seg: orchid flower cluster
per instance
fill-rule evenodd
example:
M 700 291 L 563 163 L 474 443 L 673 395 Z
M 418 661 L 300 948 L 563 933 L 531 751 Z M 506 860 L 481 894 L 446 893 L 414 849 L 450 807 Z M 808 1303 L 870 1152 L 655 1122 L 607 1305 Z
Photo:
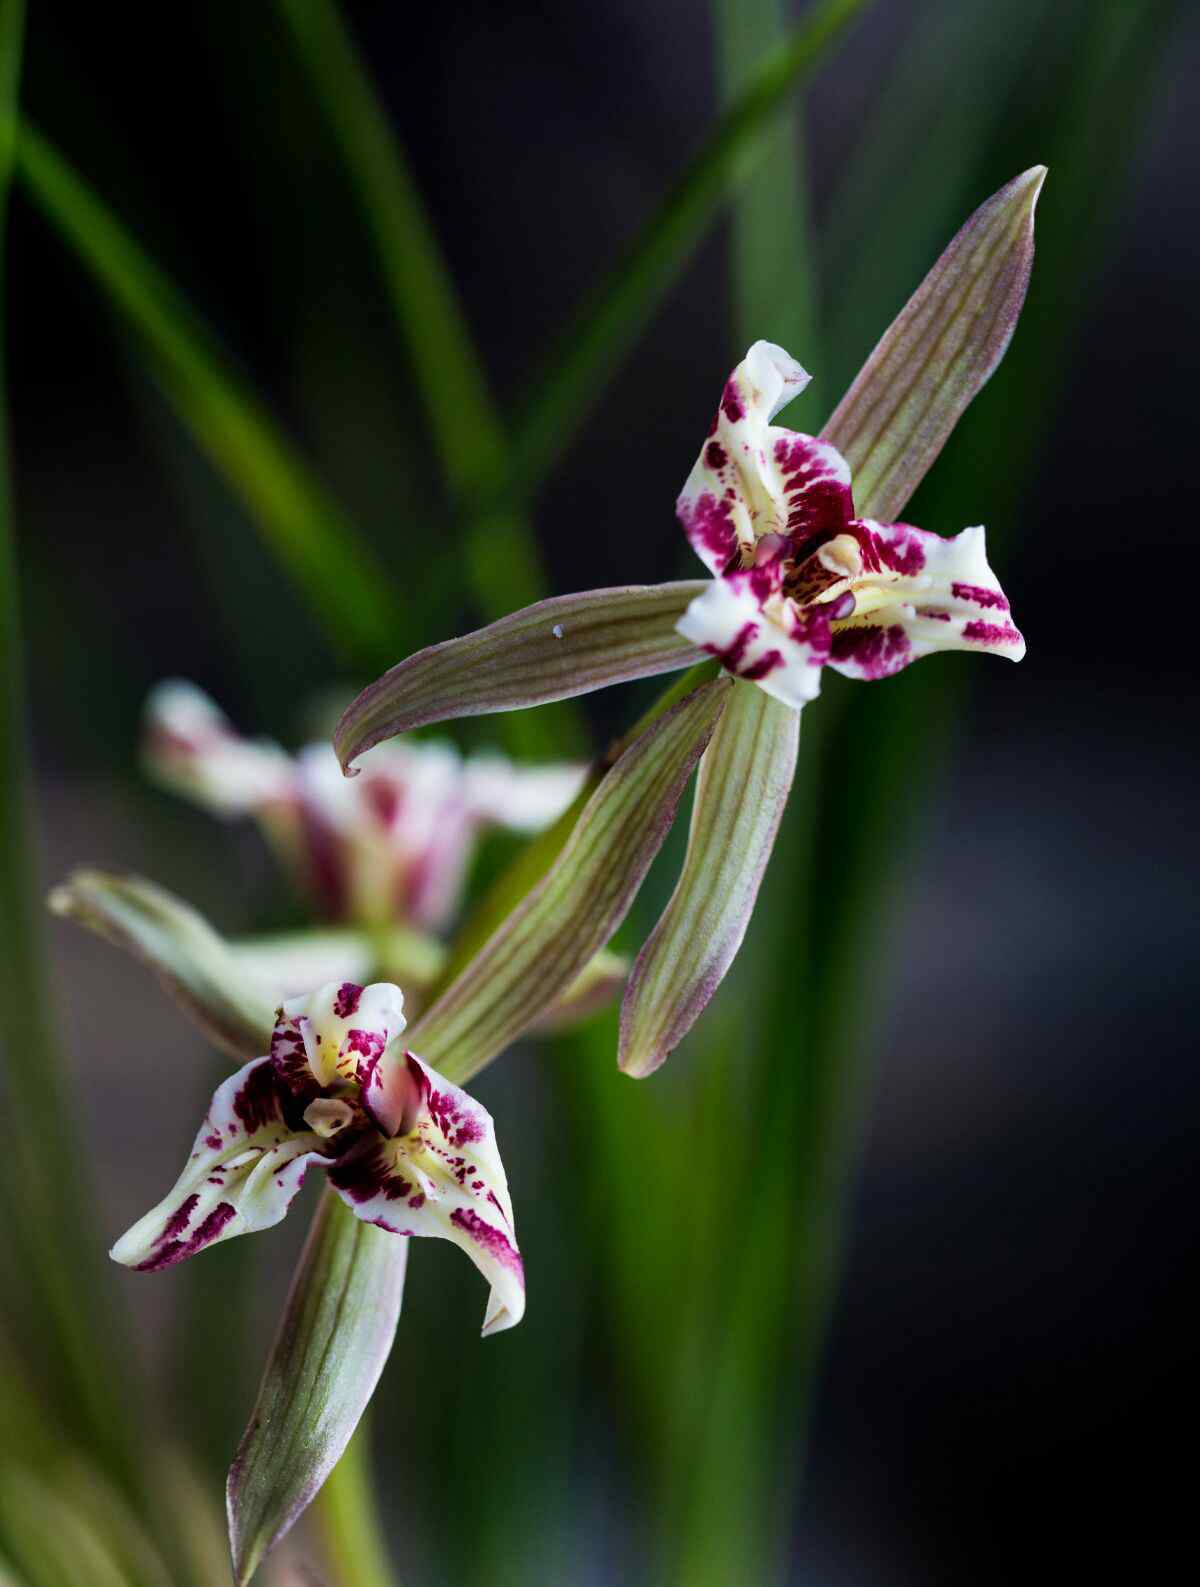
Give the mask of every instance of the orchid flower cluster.
M 113 1247 L 114 1258 L 141 1271 L 163 1271 L 214 1243 L 279 1222 L 312 1168 L 358 1221 L 357 1243 L 324 1212 L 314 1228 L 252 1422 L 230 1475 L 230 1521 L 239 1583 L 304 1508 L 345 1447 L 386 1359 L 399 1309 L 408 1236 L 439 1235 L 462 1248 L 491 1285 L 483 1332 L 512 1327 L 524 1310 L 524 1272 L 492 1121 L 461 1085 L 572 997 L 622 924 L 698 768 L 688 847 L 676 890 L 627 977 L 617 1057 L 626 1073 L 644 1077 L 660 1066 L 710 1001 L 742 942 L 794 776 L 801 710 L 818 695 L 825 669 L 876 682 L 939 650 L 1021 657 L 1025 647 L 976 526 L 946 539 L 902 520 L 904 506 L 967 406 L 1003 357 L 1023 301 L 1033 258 L 1033 213 L 1045 171 L 1039 166 L 1008 183 L 970 218 L 880 342 L 819 436 L 792 431 L 773 422 L 810 377 L 782 347 L 756 341 L 722 385 L 715 413 L 676 505 L 684 533 L 711 577 L 558 596 L 403 660 L 353 701 L 334 731 L 334 753 L 313 747 L 294 760 L 273 745 L 247 743 L 197 690 L 168 684 L 151 701 L 146 755 L 156 776 L 224 815 L 256 814 L 327 920 L 442 927 L 457 904 L 472 838 L 488 822 L 532 831 L 575 802 L 475 910 L 456 947 L 419 989 L 420 1015 L 408 1030 L 399 986 L 335 971 L 267 1002 L 238 959 L 193 912 L 146 884 L 83 876 L 59 891 L 56 905 L 144 958 L 242 1066 L 217 1089 L 178 1184 Z M 463 762 L 449 747 L 382 742 L 436 721 L 526 707 L 673 670 L 684 676 L 595 767 L 518 771 L 495 758 Z M 323 1334 L 322 1286 L 336 1282 L 351 1300 Z

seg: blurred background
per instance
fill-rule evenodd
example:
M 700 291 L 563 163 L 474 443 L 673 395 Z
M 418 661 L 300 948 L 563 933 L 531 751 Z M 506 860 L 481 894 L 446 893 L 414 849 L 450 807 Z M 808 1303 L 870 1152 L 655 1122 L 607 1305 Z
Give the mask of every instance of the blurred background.
M 862 6 L 764 136 L 764 155 L 620 336 L 580 402 L 550 403 L 552 442 L 521 512 L 496 512 L 447 467 L 420 358 L 396 317 L 393 268 L 417 234 L 382 245 L 337 126 L 354 123 L 356 88 L 297 45 L 322 5 L 178 6 L 146 27 L 97 7 L 33 5 L 27 21 L 20 106 L 184 297 L 391 580 L 387 609 L 360 633 L 308 598 L 177 385 L 18 159 L 7 242 L 7 360 L 14 508 L 42 883 L 86 862 L 154 877 L 234 934 L 302 920 L 254 828 L 215 821 L 150 787 L 137 768 L 140 708 L 157 679 L 192 677 L 247 731 L 304 743 L 320 699 L 351 692 L 395 659 L 506 610 L 527 562 L 548 592 L 693 575 L 671 509 L 725 375 L 755 336 L 782 340 L 815 376 L 784 422 L 814 431 L 961 220 L 1012 174 L 1046 162 L 1033 286 L 1011 351 L 905 515 L 944 534 L 980 520 L 1030 653 L 1020 668 L 943 657 L 867 691 L 833 677 L 805 717 L 798 792 L 736 975 L 665 1071 L 638 1085 L 616 1075 L 613 1015 L 574 1037 L 520 1047 L 476 1083 L 496 1117 L 522 1230 L 531 1308 L 521 1329 L 480 1345 L 478 1277 L 438 1242 L 414 1250 L 398 1342 L 372 1418 L 379 1505 L 405 1587 L 444 1583 L 998 1583 L 1140 1560 L 1162 1496 L 1144 1461 L 1191 1343 L 1182 1322 L 1196 1083 L 1194 651 L 1186 595 L 1196 347 L 1199 14 L 1187 5 L 884 0 Z M 500 413 L 520 420 L 584 301 L 649 221 L 763 51 L 807 13 L 773 4 L 484 5 L 429 10 L 347 2 L 340 10 L 419 192 Z M 71 926 L 47 926 L 57 1032 L 96 1225 L 87 1238 L 105 1246 L 170 1185 L 221 1064 L 141 969 Z M 214 1511 L 307 1219 L 299 1214 L 244 1253 L 234 1241 L 161 1278 L 86 1272 L 78 1302 L 139 1382 L 143 1423 L 185 1445 Z M 652 683 L 523 725 L 483 719 L 454 737 L 535 758 L 598 749 L 654 696 Z M 41 1357 L 18 1259 L 5 1274 L 12 1382 L 35 1386 Z M 670 891 L 682 822 L 620 939 L 634 949 Z M 451 391 L 450 437 L 479 438 Z M 493 838 L 478 860 L 481 880 L 512 850 Z

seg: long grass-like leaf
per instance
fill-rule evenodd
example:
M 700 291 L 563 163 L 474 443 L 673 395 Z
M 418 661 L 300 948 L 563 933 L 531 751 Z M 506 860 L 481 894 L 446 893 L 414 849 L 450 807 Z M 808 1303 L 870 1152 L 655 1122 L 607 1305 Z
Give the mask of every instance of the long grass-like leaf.
M 9 1206 L 21 1211 L 6 1222 L 21 1259 L 23 1288 L 39 1308 L 38 1331 L 65 1424 L 81 1434 L 98 1460 L 129 1489 L 133 1487 L 128 1399 L 119 1363 L 110 1357 L 111 1322 L 104 1314 L 108 1296 L 93 1262 L 100 1243 L 89 1240 L 87 1206 L 80 1185 L 81 1157 L 53 1025 L 32 856 L 36 849 L 30 806 L 34 787 L 27 762 L 23 653 L 17 560 L 12 530 L 8 464 L 8 427 L 3 365 L 3 319 L 0 314 L 0 737 L 6 764 L 0 780 L 0 938 L 0 1070 L 11 1128 L 3 1169 Z M 4 280 L 7 204 L 17 133 L 17 100 L 24 18 L 22 0 L 0 0 L 0 289 Z
M 16 171 L 33 201 L 70 246 L 136 332 L 150 364 L 183 425 L 231 487 L 282 566 L 307 599 L 338 655 L 363 665 L 393 649 L 400 619 L 396 598 L 375 555 L 188 305 L 170 280 L 47 139 L 25 121 L 16 135 Z
M 617 370 L 726 197 L 751 173 L 780 107 L 826 58 L 865 4 L 865 0 L 823 0 L 811 7 L 793 34 L 766 57 L 617 266 L 580 307 L 535 387 L 516 426 L 517 482 L 535 482 L 543 478 L 576 435 L 596 394 Z

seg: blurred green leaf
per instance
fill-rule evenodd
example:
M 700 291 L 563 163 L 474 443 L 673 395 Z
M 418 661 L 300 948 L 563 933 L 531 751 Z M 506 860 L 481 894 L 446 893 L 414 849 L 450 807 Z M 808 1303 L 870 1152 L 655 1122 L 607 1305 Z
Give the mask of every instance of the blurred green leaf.
M 427 724 L 467 716 L 512 711 L 572 697 L 610 685 L 686 668 L 701 659 L 701 652 L 677 633 L 676 623 L 691 600 L 705 589 L 705 580 L 618 587 L 555 597 L 512 613 L 471 634 L 430 646 L 396 665 L 364 690 L 347 709 L 334 730 L 334 747 L 344 770 L 378 742 Z
M 408 1242 L 358 1220 L 332 1192 L 325 1193 L 298 1267 L 249 1425 L 228 1475 L 228 1510 L 235 1579 L 240 1587 L 248 1581 L 269 1549 L 286 1533 L 311 1502 L 342 1455 L 369 1402 L 389 1354 L 401 1307 Z
M 448 267 L 400 144 L 334 0 L 278 0 L 339 145 L 373 239 L 389 292 L 395 320 L 415 372 L 414 390 L 422 403 L 455 513 L 464 520 L 464 573 L 476 603 L 487 618 L 497 617 L 538 600 L 549 592 L 534 533 L 522 506 L 502 491 L 510 465 L 506 426 L 495 405 Z M 556 748 L 548 723 L 533 720 L 506 724 L 505 738 L 517 753 L 549 755 Z M 564 739 L 571 750 L 582 744 L 583 734 L 565 710 L 556 716 L 560 754 Z
M 564 848 L 539 884 L 509 916 L 409 1032 L 406 1041 L 458 1084 L 466 1081 L 556 1002 L 618 928 L 673 822 L 680 796 L 726 704 L 730 682 L 721 678 L 701 686 L 655 722 L 626 751 L 602 780 L 580 815 Z
M 52 145 L 26 121 L 17 131 L 16 170 L 28 193 L 134 329 L 180 421 L 229 484 L 287 572 L 312 606 L 336 655 L 364 664 L 393 652 L 402 617 L 395 593 L 374 553 L 344 515 L 173 284 Z
M 537 382 L 515 427 L 517 482 L 533 484 L 543 479 L 579 431 L 595 397 L 617 370 L 724 200 L 746 180 L 768 147 L 765 137 L 784 103 L 828 57 L 866 0 L 819 0 L 789 37 L 761 59 L 752 77 L 619 263 L 577 311 Z M 777 179 L 785 185 L 789 174 L 777 173 Z
M 0 1065 L 12 1127 L 3 1165 L 7 1204 L 22 1211 L 7 1222 L 21 1261 L 22 1296 L 36 1313 L 37 1338 L 65 1421 L 87 1439 L 97 1458 L 132 1488 L 133 1482 L 128 1435 L 128 1395 L 123 1392 L 123 1372 L 110 1353 L 111 1326 L 103 1315 L 109 1292 L 97 1274 L 87 1201 L 81 1190 L 81 1153 L 71 1124 L 75 1117 L 54 1034 L 33 863 L 37 843 L 30 808 L 34 785 L 27 765 L 23 653 L 18 576 L 11 518 L 7 412 L 3 365 L 3 318 L 0 314 L 0 739 L 7 764 L 0 780 L 0 930 L 5 946 L 0 956 Z M 21 0 L 0 0 L 0 290 L 4 281 L 7 204 L 17 128 L 17 100 L 24 18 Z

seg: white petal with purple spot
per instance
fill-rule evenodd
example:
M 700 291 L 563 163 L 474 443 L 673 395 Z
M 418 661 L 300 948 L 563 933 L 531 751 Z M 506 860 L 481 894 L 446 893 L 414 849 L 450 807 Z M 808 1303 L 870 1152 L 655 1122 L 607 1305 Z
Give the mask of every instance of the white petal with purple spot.
M 324 1163 L 321 1134 L 291 1127 L 285 1114 L 290 1099 L 270 1058 L 259 1058 L 243 1067 L 217 1089 L 184 1171 L 171 1192 L 117 1241 L 110 1253 L 116 1262 L 148 1272 L 171 1266 L 222 1240 L 273 1226 L 283 1219 L 310 1166 Z
M 409 1052 L 405 1057 L 420 1101 L 410 1130 L 390 1141 L 371 1140 L 330 1167 L 330 1183 L 360 1218 L 401 1235 L 445 1237 L 460 1246 L 492 1286 L 483 1327 L 485 1335 L 519 1323 L 525 1304 L 523 1263 L 516 1242 L 511 1201 L 490 1115 L 473 1099 Z

